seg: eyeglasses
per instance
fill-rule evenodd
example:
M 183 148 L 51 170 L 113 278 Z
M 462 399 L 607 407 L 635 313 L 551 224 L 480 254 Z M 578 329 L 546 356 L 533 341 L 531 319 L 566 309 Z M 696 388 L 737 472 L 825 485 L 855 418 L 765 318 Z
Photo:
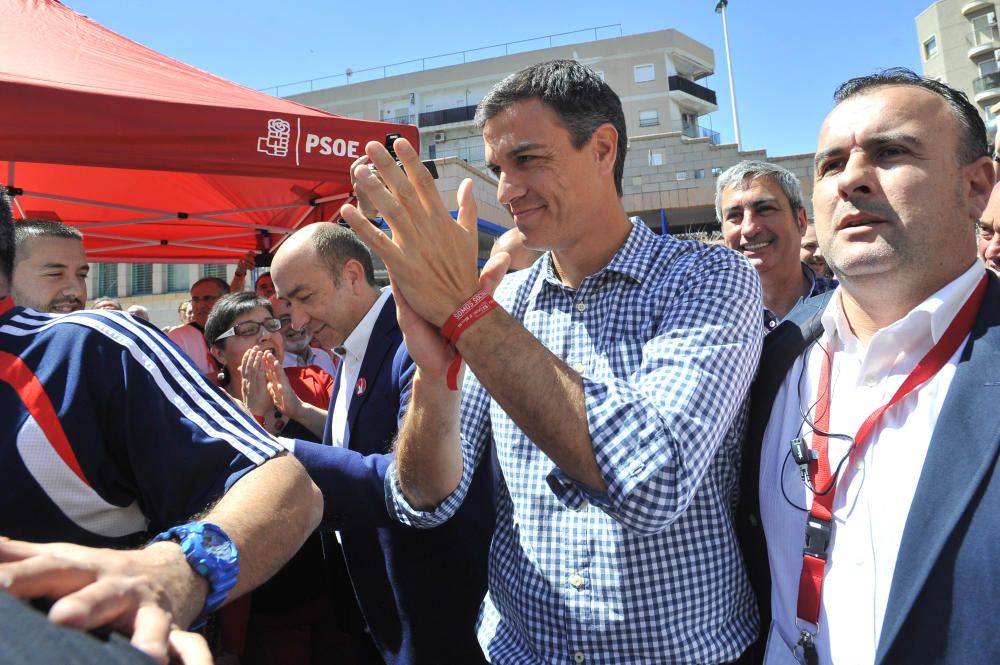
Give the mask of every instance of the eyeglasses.
M 278 332 L 283 326 L 282 321 L 276 318 L 271 317 L 260 321 L 245 321 L 235 325 L 218 336 L 216 341 L 233 336 L 247 337 L 257 335 L 262 327 L 269 332 Z

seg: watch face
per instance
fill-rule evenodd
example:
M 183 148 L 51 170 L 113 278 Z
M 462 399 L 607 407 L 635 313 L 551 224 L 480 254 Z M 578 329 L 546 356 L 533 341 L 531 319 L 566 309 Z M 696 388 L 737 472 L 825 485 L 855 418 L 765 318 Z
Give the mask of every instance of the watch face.
M 202 547 L 214 556 L 226 560 L 230 559 L 233 554 L 233 546 L 230 540 L 222 536 L 222 534 L 211 528 L 205 528 L 202 532 Z

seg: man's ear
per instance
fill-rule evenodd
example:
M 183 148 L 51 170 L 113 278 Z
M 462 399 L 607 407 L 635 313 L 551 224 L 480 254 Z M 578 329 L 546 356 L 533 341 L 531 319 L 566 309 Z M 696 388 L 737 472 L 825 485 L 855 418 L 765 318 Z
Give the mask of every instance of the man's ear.
M 984 156 L 963 167 L 963 172 L 966 182 L 970 208 L 968 217 L 973 220 L 979 220 L 988 202 L 996 181 L 996 174 L 994 168 L 994 163 L 990 157 Z
M 796 218 L 799 230 L 800 237 L 805 235 L 808 225 L 808 220 L 806 211 L 804 207 L 797 209 Z
M 597 128 L 591 136 L 588 145 L 594 156 L 600 172 L 605 172 L 613 177 L 614 167 L 617 155 L 618 132 L 611 123 L 604 123 Z

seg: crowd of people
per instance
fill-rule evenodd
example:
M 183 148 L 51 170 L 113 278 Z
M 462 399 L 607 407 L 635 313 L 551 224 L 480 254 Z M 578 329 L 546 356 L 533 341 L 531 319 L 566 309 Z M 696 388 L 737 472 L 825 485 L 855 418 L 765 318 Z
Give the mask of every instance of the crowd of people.
M 211 277 L 197 281 L 166 335 L 148 323 L 148 313 L 103 298 L 85 310 L 87 263 L 80 231 L 53 221 L 17 220 L 0 194 L 0 409 L 4 455 L 0 529 L 0 662 L 144 662 L 137 649 L 161 662 L 422 664 L 663 663 L 997 663 L 995 536 L 1000 525 L 1000 431 L 990 419 L 1000 359 L 1000 187 L 983 120 L 961 92 L 899 68 L 845 81 L 817 137 L 811 220 L 798 177 L 768 161 L 744 160 L 717 176 L 715 208 L 724 241 L 713 244 L 655 234 L 621 207 L 627 135 L 620 99 L 598 75 L 573 60 L 535 64 L 495 85 L 476 110 L 499 201 L 516 223 L 478 269 L 478 222 L 469 180 L 460 185 L 458 217 L 450 215 L 412 145 L 371 143 L 351 169 L 358 204 L 341 208 L 342 224 L 314 223 L 287 237 L 250 290 L 244 284 L 254 256 L 242 258 L 232 283 Z M 372 252 L 386 263 L 392 287 L 375 283 Z M 17 598 L 54 600 L 44 616 Z M 385 218 L 391 236 L 368 220 Z

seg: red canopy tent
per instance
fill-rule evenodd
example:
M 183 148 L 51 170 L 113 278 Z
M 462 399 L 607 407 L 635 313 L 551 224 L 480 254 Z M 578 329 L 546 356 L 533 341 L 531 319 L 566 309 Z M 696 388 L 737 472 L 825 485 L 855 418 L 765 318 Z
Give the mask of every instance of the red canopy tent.
M 6 186 L 15 204 L 15 216 L 57 219 L 82 229 L 91 261 L 213 263 L 232 262 L 249 249 L 262 249 L 277 242 L 290 231 L 314 221 L 332 218 L 350 191 L 348 167 L 369 140 L 383 141 L 387 133 L 398 131 L 416 144 L 419 135 L 413 126 L 347 119 L 248 89 L 161 55 L 106 29 L 55 0 L 0 0 L 0 185 Z

